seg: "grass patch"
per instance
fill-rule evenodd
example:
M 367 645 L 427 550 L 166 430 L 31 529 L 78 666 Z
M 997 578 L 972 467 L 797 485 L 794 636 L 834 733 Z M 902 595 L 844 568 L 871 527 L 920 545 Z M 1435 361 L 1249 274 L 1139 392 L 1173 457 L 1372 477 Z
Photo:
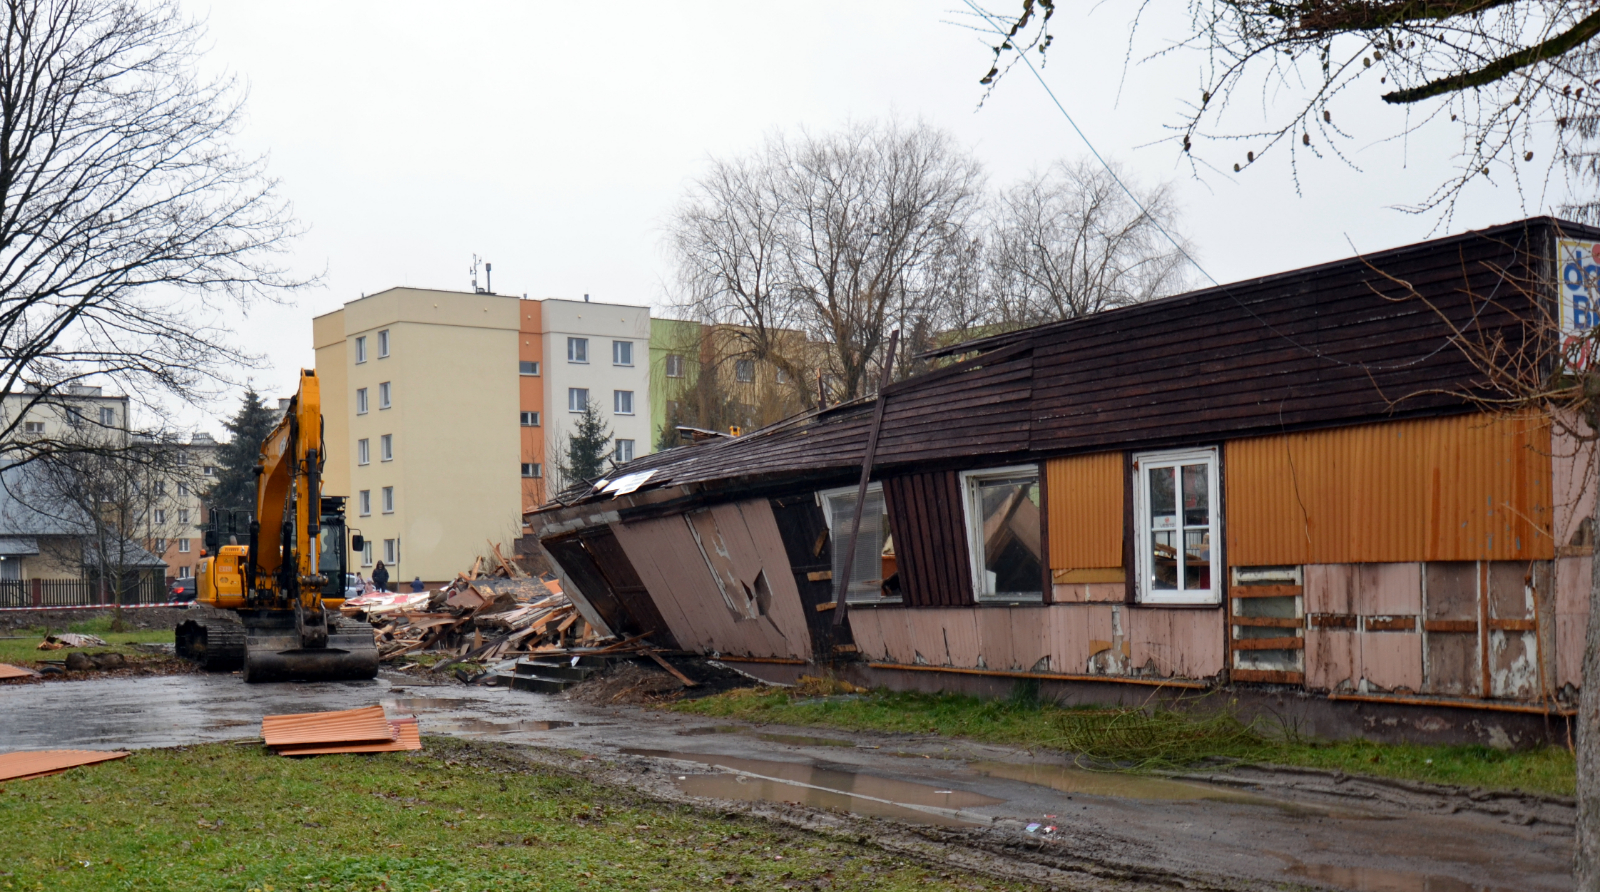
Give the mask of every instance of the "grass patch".
M 1575 762 L 1569 750 L 1557 747 L 1511 753 L 1481 746 L 1399 745 L 1354 741 L 1328 742 L 1309 739 L 1262 723 L 1247 725 L 1224 713 L 1199 716 L 1169 711 L 1060 707 L 1038 701 L 1037 690 L 1021 685 L 1009 700 L 985 700 L 963 695 L 881 691 L 840 696 L 808 696 L 770 687 L 742 689 L 707 698 L 673 704 L 670 708 L 685 713 L 758 722 L 959 737 L 980 741 L 1056 749 L 1135 770 L 1188 767 L 1208 757 L 1318 768 L 1468 786 L 1572 795 L 1575 785 Z
M 118 651 L 129 657 L 147 653 L 131 646 L 137 643 L 173 643 L 173 629 L 133 629 L 117 632 L 112 631 L 113 615 L 102 615 L 69 624 L 65 627 L 40 627 L 2 631 L 0 636 L 0 663 L 27 664 L 39 659 L 61 659 L 73 649 L 92 654 Z M 102 648 L 85 648 L 44 651 L 35 649 L 48 633 L 73 632 L 96 635 L 107 641 L 110 646 Z
M 742 817 L 727 817 L 658 802 L 529 765 L 508 745 L 427 738 L 424 752 L 292 759 L 273 756 L 258 746 L 224 744 L 137 752 L 129 759 L 8 785 L 0 795 L 0 825 L 8 828 L 0 862 L 0 890 L 251 890 L 381 890 L 396 892 L 512 890 L 702 890 L 734 881 L 746 888 L 913 889 L 1025 889 L 935 868 L 872 849 Z

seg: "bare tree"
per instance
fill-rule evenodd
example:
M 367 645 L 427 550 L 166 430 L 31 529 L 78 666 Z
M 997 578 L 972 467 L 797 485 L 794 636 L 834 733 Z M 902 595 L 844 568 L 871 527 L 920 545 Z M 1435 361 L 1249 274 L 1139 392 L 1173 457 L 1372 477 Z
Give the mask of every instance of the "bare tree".
M 1181 291 L 1185 286 L 1187 259 L 1167 238 L 1175 228 L 1177 212 L 1170 190 L 1165 185 L 1143 192 L 1137 201 L 1122 189 L 1111 172 L 1094 162 L 1060 163 L 1000 193 L 988 248 L 992 299 L 985 323 L 1007 329 L 1076 317 Z
M 768 361 L 784 371 L 806 406 L 815 405 L 811 371 L 778 345 L 786 332 L 800 331 L 827 347 L 822 366 L 836 383 L 835 398 L 848 399 L 867 394 L 890 331 L 936 315 L 949 296 L 952 280 L 945 273 L 953 257 L 969 248 L 976 214 L 981 209 L 983 177 L 979 164 L 942 133 L 927 126 L 855 124 L 833 134 L 772 137 L 761 150 L 743 159 L 715 162 L 710 173 L 693 185 L 672 226 L 686 317 L 727 325 L 746 341 L 749 358 Z
M 1153 56 L 1192 51 L 1203 66 L 1174 125 L 1172 138 L 1199 174 L 1204 169 L 1243 171 L 1274 151 L 1286 151 L 1296 176 L 1304 154 L 1354 164 L 1347 151 L 1354 139 L 1369 143 L 1374 136 L 1355 127 L 1374 93 L 1387 105 L 1410 109 L 1402 134 L 1438 121 L 1459 127 L 1461 149 L 1446 172 L 1410 209 L 1450 214 L 1465 186 L 1480 179 L 1526 191 L 1566 173 L 1577 212 L 1600 216 L 1592 191 L 1600 182 L 1596 137 L 1600 135 L 1600 85 L 1596 85 L 1600 12 L 1593 4 L 1554 0 L 1288 0 L 1187 0 L 1190 35 L 1176 46 L 1162 46 Z M 999 14 L 976 11 L 975 25 L 995 36 L 995 63 L 981 81 L 992 86 L 1020 61 L 1045 58 L 1053 43 L 1054 0 L 1020 0 L 1021 9 Z M 1134 15 L 1135 28 L 1147 16 L 1172 17 L 1166 4 L 1143 3 Z M 1558 151 L 1542 158 L 1537 143 L 1552 136 Z
M 241 158 L 228 146 L 241 114 L 234 81 L 204 79 L 198 74 L 196 48 L 204 34 L 168 0 L 6 0 L 0 38 L 0 399 L 9 409 L 0 420 L 0 459 L 13 464 L 84 446 L 54 437 L 18 437 L 23 417 L 44 407 L 69 405 L 68 388 L 89 379 L 108 381 L 149 404 L 168 397 L 192 401 L 225 380 L 228 368 L 249 359 L 211 319 L 240 311 L 250 301 L 305 284 L 290 277 L 276 262 L 297 230 L 259 160 Z

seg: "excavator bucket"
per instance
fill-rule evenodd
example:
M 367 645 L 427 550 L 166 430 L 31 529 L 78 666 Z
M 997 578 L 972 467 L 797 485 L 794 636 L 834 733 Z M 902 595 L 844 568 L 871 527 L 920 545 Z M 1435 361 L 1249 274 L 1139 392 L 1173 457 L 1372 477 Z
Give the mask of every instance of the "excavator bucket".
M 326 646 L 303 648 L 293 614 L 287 611 L 261 612 L 244 617 L 244 644 L 243 679 L 249 683 L 292 680 L 321 681 L 370 679 L 377 675 L 379 656 L 372 627 L 365 623 L 343 623 L 330 619 Z

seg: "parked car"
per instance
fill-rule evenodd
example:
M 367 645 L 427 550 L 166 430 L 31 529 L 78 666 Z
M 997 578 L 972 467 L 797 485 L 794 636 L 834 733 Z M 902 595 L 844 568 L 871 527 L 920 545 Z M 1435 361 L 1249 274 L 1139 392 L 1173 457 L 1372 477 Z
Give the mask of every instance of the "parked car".
M 197 595 L 197 584 L 194 577 L 180 577 L 172 580 L 169 584 L 169 599 L 174 600 L 194 600 Z

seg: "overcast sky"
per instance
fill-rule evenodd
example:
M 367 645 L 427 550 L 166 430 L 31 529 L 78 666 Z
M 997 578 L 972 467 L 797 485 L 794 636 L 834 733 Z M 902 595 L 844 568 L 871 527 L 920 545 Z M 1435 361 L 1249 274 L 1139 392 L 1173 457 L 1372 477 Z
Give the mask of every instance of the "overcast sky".
M 246 373 L 269 398 L 289 394 L 299 367 L 313 365 L 310 319 L 366 294 L 399 285 L 467 290 L 473 254 L 493 262 L 496 292 L 662 306 L 671 270 L 661 244 L 672 207 L 710 158 L 745 153 L 776 130 L 828 130 L 852 119 L 918 119 L 949 131 L 986 165 L 992 185 L 1002 185 L 1059 158 L 1079 158 L 1088 150 L 1027 71 L 1016 69 L 981 109 L 978 79 L 991 61 L 985 40 L 958 24 L 960 2 L 655 3 L 382 3 L 219 0 L 189 7 L 209 23 L 206 64 L 238 76 L 248 87 L 247 121 L 237 146 L 270 156 L 270 169 L 308 230 L 291 261 L 301 274 L 324 273 L 323 287 L 299 294 L 291 306 L 257 306 L 233 325 L 247 346 L 264 354 L 264 368 Z M 1056 45 L 1043 74 L 1097 148 L 1144 183 L 1173 180 L 1199 261 L 1220 282 L 1234 281 L 1332 259 L 1544 212 L 1564 196 L 1521 196 L 1510 188 L 1476 188 L 1448 226 L 1391 207 L 1419 200 L 1442 179 L 1454 156 L 1458 135 L 1444 127 L 1392 141 L 1404 113 L 1380 107 L 1377 82 L 1350 91 L 1333 109 L 1353 133 L 1358 172 L 1335 161 L 1303 161 L 1299 196 L 1282 159 L 1196 181 L 1165 137 L 1199 87 L 1200 59 L 1182 54 L 1125 68 L 1130 3 L 1059 5 Z M 183 423 L 219 433 L 217 417 L 234 411 L 236 395 L 215 406 L 181 412 Z M 1163 36 L 1151 28 L 1136 44 L 1136 55 L 1157 49 Z

